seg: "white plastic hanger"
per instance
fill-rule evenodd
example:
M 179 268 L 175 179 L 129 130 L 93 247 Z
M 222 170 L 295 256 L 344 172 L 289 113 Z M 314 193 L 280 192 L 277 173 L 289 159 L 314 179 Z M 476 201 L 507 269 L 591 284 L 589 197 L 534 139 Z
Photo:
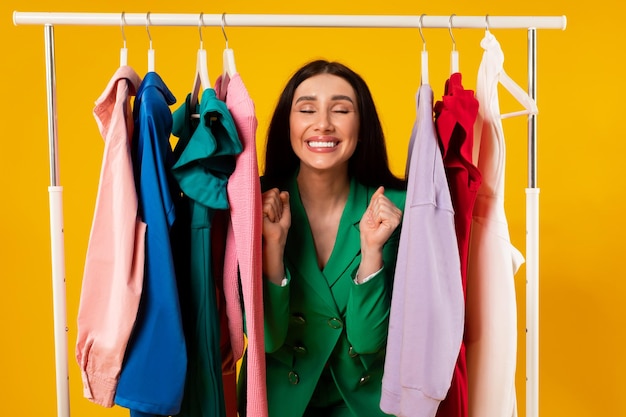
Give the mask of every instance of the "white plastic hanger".
M 222 30 L 225 41 L 225 48 L 223 52 L 223 69 L 221 79 L 219 92 L 221 100 L 225 100 L 226 94 L 227 86 L 230 80 L 237 72 L 235 62 L 234 54 L 233 50 L 229 48 L 228 39 L 225 30 L 226 23 L 225 18 L 226 13 L 222 13 Z
M 222 13 L 222 23 L 221 27 L 225 41 L 225 48 L 223 52 L 223 76 L 228 75 L 228 77 L 231 77 L 237 73 L 236 65 L 235 64 L 234 51 L 229 47 L 228 38 L 225 31 L 226 22 L 225 21 L 225 17 L 226 13 Z
M 459 72 L 459 55 L 456 49 L 456 44 L 455 39 L 452 32 L 452 20 L 455 15 L 456 14 L 452 14 L 449 19 L 449 30 L 450 36 L 452 40 L 452 49 L 450 57 L 450 74 L 453 74 Z
M 421 14 L 419 22 L 419 33 L 423 43 L 423 49 L 421 53 L 421 85 L 429 84 L 428 63 L 428 53 L 426 49 L 426 42 L 422 32 L 422 21 L 425 14 Z
M 536 115 L 538 112 L 538 108 L 535 100 L 521 87 L 502 69 L 498 77 L 498 82 L 525 108 L 523 110 L 502 114 L 500 115 L 500 119 L 504 119 L 522 115 Z M 486 36 L 490 34 L 489 28 L 488 13 L 485 17 L 486 33 L 485 31 Z
M 123 41 L 123 46 L 120 50 L 120 66 L 124 66 L 128 65 L 128 55 L 126 38 L 124 29 L 125 27 L 125 12 L 121 12 L 121 29 Z
M 522 88 L 502 70 L 499 76 L 499 81 L 507 91 L 509 91 L 514 98 L 524 107 L 524 110 L 507 113 L 500 116 L 501 119 L 504 119 L 516 116 L 525 115 L 536 115 L 538 112 L 538 108 L 535 100 L 530 97 L 526 91 Z
M 147 12 L 146 19 L 146 28 L 149 39 L 148 62 L 148 72 L 154 72 L 155 70 L 155 54 L 152 43 L 152 40 L 149 28 L 150 24 L 150 12 Z
M 198 26 L 200 41 L 200 45 L 197 53 L 196 68 L 190 101 L 190 108 L 194 110 L 198 102 L 201 86 L 205 89 L 210 88 L 211 84 L 208 72 L 207 59 L 207 54 L 204 48 L 203 43 L 202 29 L 204 25 L 203 20 L 203 13 L 200 13 Z M 198 119 L 199 115 L 194 113 L 190 116 Z

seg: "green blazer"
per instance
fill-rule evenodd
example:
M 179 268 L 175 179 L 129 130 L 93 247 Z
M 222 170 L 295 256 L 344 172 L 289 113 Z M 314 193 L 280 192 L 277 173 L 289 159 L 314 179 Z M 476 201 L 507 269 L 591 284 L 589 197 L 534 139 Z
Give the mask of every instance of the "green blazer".
M 328 262 L 323 270 L 319 270 L 312 234 L 294 177 L 288 184 L 292 219 L 286 247 L 285 261 L 288 283 L 284 288 L 265 281 L 264 296 L 268 402 L 270 417 L 299 417 L 303 415 L 325 366 L 329 369 L 345 402 L 355 416 L 385 416 L 379 406 L 393 279 L 400 232 L 399 226 L 383 248 L 384 268 L 380 274 L 364 284 L 358 285 L 353 281 L 361 260 L 359 223 L 375 190 L 352 181 L 350 192 L 339 226 L 336 243 Z M 386 189 L 385 195 L 403 211 L 406 192 Z

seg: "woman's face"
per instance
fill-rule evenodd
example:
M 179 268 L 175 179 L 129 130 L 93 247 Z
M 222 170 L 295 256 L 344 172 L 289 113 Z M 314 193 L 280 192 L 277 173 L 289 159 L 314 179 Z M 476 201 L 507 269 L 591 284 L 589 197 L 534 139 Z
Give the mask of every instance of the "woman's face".
M 348 161 L 353 154 L 357 146 L 359 131 L 359 117 L 355 92 L 351 85 L 341 77 L 329 74 L 320 74 L 307 79 L 300 84 L 295 91 L 292 103 L 290 118 L 290 137 L 292 148 L 304 166 L 317 170 L 326 170 L 341 167 L 347 168 Z

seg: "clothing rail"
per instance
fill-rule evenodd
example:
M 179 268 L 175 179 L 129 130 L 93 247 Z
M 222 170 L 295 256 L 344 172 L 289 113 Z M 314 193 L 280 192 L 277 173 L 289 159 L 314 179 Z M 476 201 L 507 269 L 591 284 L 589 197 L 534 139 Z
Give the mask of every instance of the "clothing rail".
M 376 15 L 305 15 L 283 14 L 204 14 L 169 14 L 147 13 L 124 13 L 123 22 L 125 26 L 196 26 L 200 23 L 205 26 L 280 27 L 317 27 L 406 28 L 447 28 L 452 24 L 452 28 L 472 28 L 523 29 L 533 28 L 540 29 L 566 29 L 566 16 L 453 16 L 451 21 L 451 16 L 434 16 L 424 15 L 420 22 L 420 16 Z M 66 13 L 44 12 L 19 12 L 15 11 L 13 15 L 14 24 L 88 25 L 99 26 L 120 25 L 122 21 L 122 13 Z
M 56 86 L 54 46 L 54 25 L 115 26 L 165 26 L 298 27 L 397 28 L 427 28 L 526 29 L 528 33 L 528 83 L 529 95 L 535 100 L 537 87 L 536 69 L 537 29 L 566 29 L 566 16 L 429 16 L 355 15 L 225 14 L 89 13 L 23 12 L 13 11 L 13 21 L 15 25 L 44 25 L 45 35 L 50 181 L 49 189 L 55 348 L 57 399 L 57 417 L 69 417 L 69 390 L 64 251 L 62 194 L 58 163 Z M 528 120 L 528 187 L 526 191 L 526 411 L 526 417 L 538 417 L 538 376 L 539 318 L 538 302 L 539 190 L 537 186 L 537 130 L 536 115 L 529 115 Z

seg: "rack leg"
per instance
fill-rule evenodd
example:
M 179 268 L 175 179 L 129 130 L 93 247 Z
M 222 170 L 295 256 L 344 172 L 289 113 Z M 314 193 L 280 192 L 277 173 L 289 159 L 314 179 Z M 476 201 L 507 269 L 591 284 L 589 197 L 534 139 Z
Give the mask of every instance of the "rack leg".
M 48 114 L 48 125 L 50 168 L 50 185 L 49 189 L 52 272 L 53 306 L 56 380 L 57 402 L 57 417 L 69 417 L 69 388 L 67 331 L 66 310 L 65 267 L 62 188 L 59 183 L 57 127 L 56 88 L 54 42 L 54 26 L 47 24 L 45 29 L 46 71 Z
M 526 191 L 526 309 L 526 417 L 539 417 L 539 280 L 539 261 L 539 189 L 537 185 L 537 126 L 536 115 L 530 115 L 528 121 L 528 187 Z M 537 70 L 536 65 L 537 51 L 536 29 L 531 27 L 528 31 L 528 59 L 529 95 L 536 101 L 536 78 Z

